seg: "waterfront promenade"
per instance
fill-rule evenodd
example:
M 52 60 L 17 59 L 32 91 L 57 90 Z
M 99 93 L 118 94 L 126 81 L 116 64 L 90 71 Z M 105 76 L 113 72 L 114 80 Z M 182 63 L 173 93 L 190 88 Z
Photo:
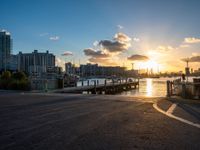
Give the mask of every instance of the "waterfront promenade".
M 40 150 L 92 150 L 97 149 L 101 150 L 140 149 L 200 149 L 200 128 L 180 121 L 163 114 L 153 107 L 153 103 L 160 109 L 169 114 L 172 114 L 195 124 L 200 124 L 199 115 L 200 103 L 197 101 L 193 102 L 177 101 L 170 101 L 165 98 L 152 98 L 110 95 L 96 95 L 50 94 L 12 93 L 0 93 L 0 116 L 1 120 L 0 125 L 0 150 L 27 150 L 31 149 Z

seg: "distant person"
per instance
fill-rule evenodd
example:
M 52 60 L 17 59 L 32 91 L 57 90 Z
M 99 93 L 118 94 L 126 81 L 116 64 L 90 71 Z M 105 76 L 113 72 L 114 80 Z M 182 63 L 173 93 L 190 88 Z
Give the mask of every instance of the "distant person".
M 182 74 L 182 80 L 185 81 L 186 80 L 185 75 L 186 74 Z

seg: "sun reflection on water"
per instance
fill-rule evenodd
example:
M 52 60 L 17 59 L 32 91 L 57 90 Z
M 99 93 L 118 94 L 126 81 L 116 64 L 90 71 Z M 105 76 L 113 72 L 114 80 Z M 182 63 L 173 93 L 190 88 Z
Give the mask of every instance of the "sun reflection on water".
M 147 97 L 151 97 L 153 92 L 153 87 L 152 83 L 153 85 L 152 79 L 146 79 L 146 93 L 147 91 L 146 95 Z

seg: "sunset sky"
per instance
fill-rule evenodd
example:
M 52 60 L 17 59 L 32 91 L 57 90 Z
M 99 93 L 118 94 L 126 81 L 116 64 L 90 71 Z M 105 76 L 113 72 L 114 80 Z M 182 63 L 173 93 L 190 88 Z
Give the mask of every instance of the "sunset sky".
M 133 61 L 136 69 L 154 68 L 155 72 L 158 68 L 162 71 L 179 71 L 184 69 L 185 63 L 180 59 L 189 57 L 191 61 L 190 66 L 195 69 L 200 68 L 200 0 L 31 0 L 0 0 L 0 29 L 9 31 L 13 39 L 13 53 L 18 53 L 18 51 L 27 52 L 31 52 L 35 49 L 42 51 L 48 50 L 57 56 L 57 62 L 60 66 L 66 61 L 74 61 L 76 64 L 89 62 L 94 63 L 98 63 L 102 65 L 118 65 L 130 68 Z

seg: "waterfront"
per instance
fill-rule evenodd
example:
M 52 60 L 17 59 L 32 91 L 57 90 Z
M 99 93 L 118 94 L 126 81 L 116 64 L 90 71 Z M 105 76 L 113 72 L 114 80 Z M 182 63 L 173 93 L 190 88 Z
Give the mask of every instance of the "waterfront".
M 153 97 L 165 97 L 166 95 L 166 81 L 169 80 L 173 80 L 177 78 L 144 78 L 139 80 L 139 88 L 137 89 L 133 89 L 129 91 L 125 91 L 121 93 L 117 93 L 121 95 L 136 96 Z M 99 80 L 99 84 L 104 84 L 105 79 L 96 79 L 94 78 L 89 80 L 89 85 L 94 85 L 94 80 Z M 87 80 L 84 81 L 84 86 L 88 85 L 87 84 Z M 81 82 L 78 82 L 78 86 L 81 86 Z M 108 80 L 108 82 L 113 82 L 110 80 Z
M 154 97 L 162 97 L 166 96 L 166 81 L 169 79 L 167 78 L 144 78 L 146 79 L 141 79 L 139 83 L 139 88 L 134 90 L 126 91 L 120 94 L 123 94 L 121 95 L 137 96 Z
M 140 79 L 139 86 L 139 88 L 134 90 L 126 91 L 120 94 L 123 94 L 121 95 L 136 96 L 153 97 L 165 97 L 167 93 L 167 87 L 166 83 L 168 80 L 172 80 L 171 81 L 175 79 L 179 78 L 181 77 L 176 77 L 172 78 L 148 78 Z
M 121 93 L 117 93 L 117 95 L 121 95 L 134 96 L 139 97 L 137 96 L 148 97 L 165 97 L 167 94 L 167 87 L 166 83 L 168 80 L 172 81 L 181 77 L 174 77 L 170 78 L 164 77 L 160 77 L 162 78 L 144 78 L 139 80 L 139 88 L 130 90 L 129 91 L 125 91 Z M 106 79 L 92 78 L 94 79 L 85 80 L 83 81 L 83 85 L 86 86 L 88 85 L 88 81 L 89 81 L 89 85 L 94 85 L 94 81 L 96 80 L 97 81 L 98 79 L 99 84 L 104 84 L 105 80 Z M 191 82 L 194 80 L 192 79 L 197 77 L 189 77 L 188 80 L 190 82 Z M 77 86 L 82 86 L 82 82 L 80 80 L 77 84 Z M 107 83 L 112 83 L 112 80 L 107 80 Z M 134 80 L 133 77 L 132 79 Z M 136 78 L 135 80 L 137 80 Z M 125 83 L 125 80 L 124 81 Z

